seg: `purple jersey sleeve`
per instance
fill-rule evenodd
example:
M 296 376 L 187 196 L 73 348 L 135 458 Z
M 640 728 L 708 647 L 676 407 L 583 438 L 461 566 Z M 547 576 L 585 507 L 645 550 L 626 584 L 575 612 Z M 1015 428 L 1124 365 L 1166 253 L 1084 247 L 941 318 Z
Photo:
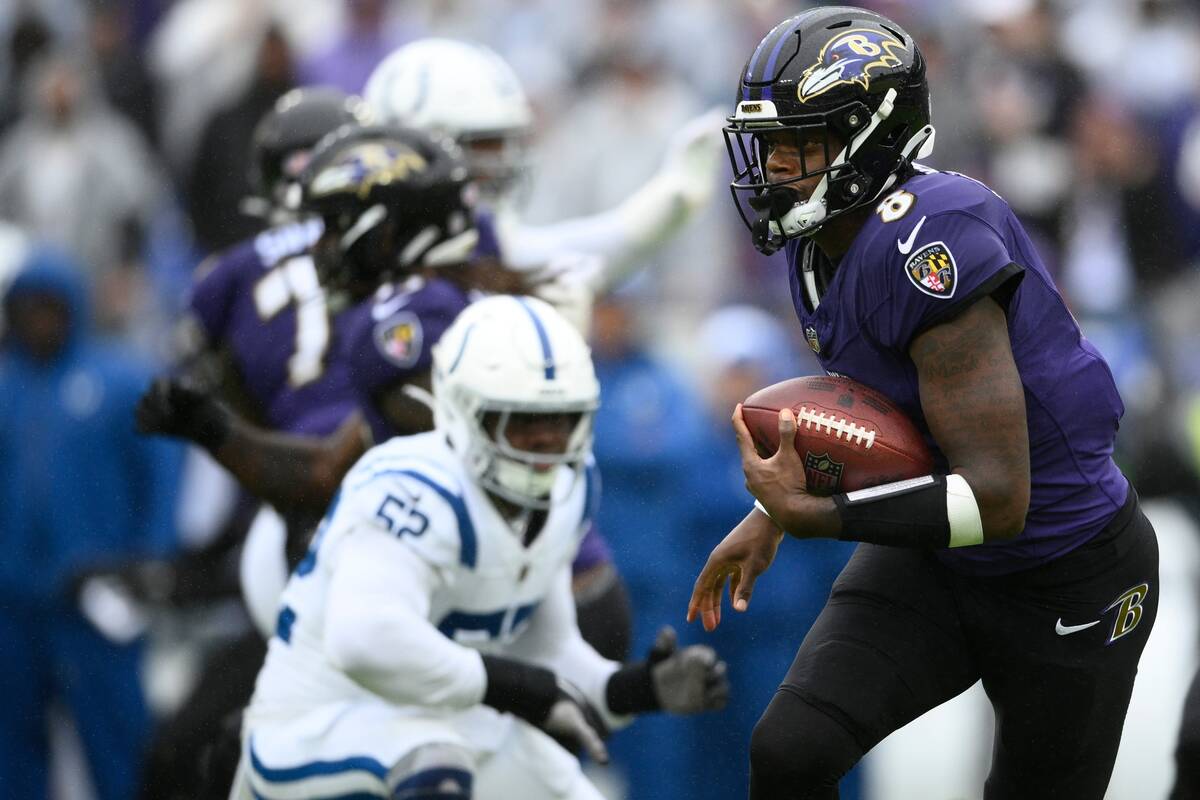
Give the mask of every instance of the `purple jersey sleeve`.
M 924 330 L 951 318 L 979 298 L 994 291 L 1021 272 L 1001 237 L 991 226 L 970 212 L 946 211 L 935 215 L 915 219 L 908 228 L 900 229 L 908 236 L 888 248 L 887 290 L 891 297 L 870 320 L 873 334 L 882 345 L 905 353 L 913 339 Z
M 575 559 L 572 565 L 572 574 L 577 575 L 600 565 L 612 562 L 612 553 L 606 540 L 594 521 L 588 528 L 581 543 Z
M 586 530 L 572 566 L 572 575 L 578 575 L 598 566 L 612 562 L 611 550 L 595 520 L 602 492 L 602 483 L 599 470 L 595 463 L 589 460 L 584 473 L 586 497 L 580 526 Z

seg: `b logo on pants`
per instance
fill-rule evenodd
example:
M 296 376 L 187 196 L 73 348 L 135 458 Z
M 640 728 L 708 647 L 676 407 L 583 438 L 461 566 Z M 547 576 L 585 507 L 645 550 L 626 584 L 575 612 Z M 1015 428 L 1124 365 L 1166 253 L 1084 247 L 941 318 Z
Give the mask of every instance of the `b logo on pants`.
M 1108 645 L 1134 630 L 1141 620 L 1143 613 L 1142 605 L 1149 593 L 1149 583 L 1142 583 L 1124 592 L 1111 604 L 1105 609 L 1105 613 L 1115 608 L 1118 609 L 1112 632 L 1108 640 Z

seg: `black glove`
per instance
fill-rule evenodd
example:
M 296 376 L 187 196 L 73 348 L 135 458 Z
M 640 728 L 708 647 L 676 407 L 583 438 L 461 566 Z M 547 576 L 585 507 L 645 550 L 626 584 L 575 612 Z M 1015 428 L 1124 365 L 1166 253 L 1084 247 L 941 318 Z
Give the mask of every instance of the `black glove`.
M 228 436 L 232 426 L 232 413 L 220 402 L 194 385 L 181 379 L 164 377 L 156 380 L 140 399 L 136 409 L 136 428 L 142 434 L 157 434 L 190 440 L 212 451 L 218 449 Z
M 627 714 L 658 710 L 676 714 L 691 714 L 724 708 L 728 699 L 729 689 L 726 666 L 711 647 L 704 645 L 692 645 L 681 650 L 677 650 L 677 636 L 673 628 L 666 626 L 660 630 L 646 661 L 625 665 L 611 677 L 606 688 L 606 698 L 610 710 L 616 714 Z
M 487 686 L 483 702 L 499 711 L 513 714 L 531 723 L 561 743 L 573 753 L 583 749 L 598 763 L 605 764 L 609 759 L 603 740 L 606 729 L 598 715 L 576 687 L 556 677 L 550 670 L 499 656 L 483 655 L 483 661 L 487 675 Z

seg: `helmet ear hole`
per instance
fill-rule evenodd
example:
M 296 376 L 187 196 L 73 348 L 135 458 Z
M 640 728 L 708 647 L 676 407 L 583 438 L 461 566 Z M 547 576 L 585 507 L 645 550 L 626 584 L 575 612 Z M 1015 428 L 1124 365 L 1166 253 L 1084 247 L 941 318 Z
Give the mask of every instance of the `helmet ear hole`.
M 829 120 L 829 127 L 838 137 L 847 142 L 856 134 L 868 126 L 871 121 L 872 113 L 865 103 L 855 102 L 837 114 L 831 114 Z
M 853 173 L 837 183 L 836 190 L 844 204 L 851 205 L 870 193 L 871 185 L 870 178 L 863 174 Z

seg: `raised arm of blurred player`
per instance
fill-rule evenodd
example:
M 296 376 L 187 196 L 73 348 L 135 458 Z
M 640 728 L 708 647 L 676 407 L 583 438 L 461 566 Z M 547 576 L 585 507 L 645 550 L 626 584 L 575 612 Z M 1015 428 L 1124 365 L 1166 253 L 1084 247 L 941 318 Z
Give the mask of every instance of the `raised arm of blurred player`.
M 529 225 L 503 215 L 496 222 L 506 262 L 515 269 L 541 269 L 567 253 L 579 253 L 602 257 L 604 263 L 597 269 L 582 261 L 589 271 L 587 281 L 592 293 L 599 294 L 620 283 L 648 252 L 661 245 L 699 212 L 711 198 L 721 155 L 721 129 L 724 114 L 710 109 L 686 123 L 671 140 L 662 166 L 654 176 L 617 207 L 597 214 L 544 225 Z

